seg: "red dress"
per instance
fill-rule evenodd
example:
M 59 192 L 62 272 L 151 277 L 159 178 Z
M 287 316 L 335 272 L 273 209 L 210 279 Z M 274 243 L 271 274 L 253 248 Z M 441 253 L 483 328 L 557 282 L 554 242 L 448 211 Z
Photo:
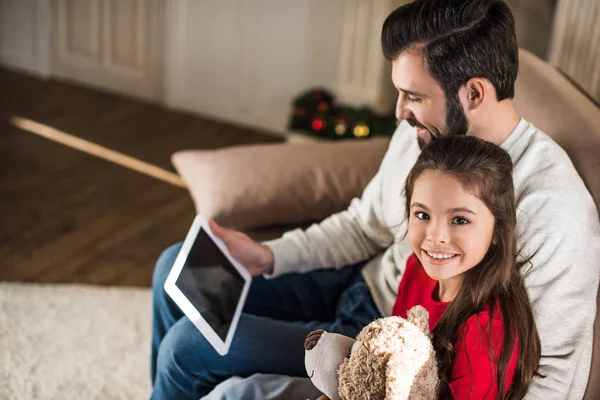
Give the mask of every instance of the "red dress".
M 462 326 L 454 344 L 453 367 L 449 384 L 452 395 L 457 399 L 496 399 L 498 390 L 497 373 L 502 343 L 504 336 L 504 324 L 501 310 L 498 304 L 493 316 L 491 335 L 487 334 L 490 312 L 486 309 L 468 318 Z M 408 310 L 416 305 L 422 305 L 429 313 L 430 317 L 429 322 L 430 330 L 433 330 L 449 303 L 436 301 L 437 282 L 429 277 L 417 258 L 414 254 L 407 261 L 406 268 L 399 286 L 399 294 L 394 305 L 392 314 L 406 318 Z M 518 355 L 518 342 L 514 347 L 507 368 L 503 394 L 508 392 L 513 381 Z M 491 360 L 488 348 L 488 342 L 490 337 L 495 360 Z

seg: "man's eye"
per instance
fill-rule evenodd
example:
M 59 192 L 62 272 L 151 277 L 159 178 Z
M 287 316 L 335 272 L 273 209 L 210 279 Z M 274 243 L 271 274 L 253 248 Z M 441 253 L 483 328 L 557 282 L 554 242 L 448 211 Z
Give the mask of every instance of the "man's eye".
M 424 212 L 415 212 L 415 217 L 421 220 L 429 220 L 429 215 Z
M 470 223 L 470 221 L 463 217 L 458 216 L 458 217 L 453 218 L 452 223 L 459 225 L 464 225 Z
M 409 95 L 408 100 L 412 102 L 419 103 L 421 102 L 421 99 L 420 98 L 410 97 Z

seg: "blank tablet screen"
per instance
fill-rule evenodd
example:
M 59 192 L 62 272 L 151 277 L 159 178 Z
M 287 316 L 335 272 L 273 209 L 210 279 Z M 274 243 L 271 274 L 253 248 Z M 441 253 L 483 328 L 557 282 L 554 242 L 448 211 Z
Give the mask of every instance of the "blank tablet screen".
M 206 321 L 225 343 L 227 334 L 244 287 L 244 279 L 203 229 L 201 228 L 193 244 L 176 283 L 176 285 L 192 304 Z

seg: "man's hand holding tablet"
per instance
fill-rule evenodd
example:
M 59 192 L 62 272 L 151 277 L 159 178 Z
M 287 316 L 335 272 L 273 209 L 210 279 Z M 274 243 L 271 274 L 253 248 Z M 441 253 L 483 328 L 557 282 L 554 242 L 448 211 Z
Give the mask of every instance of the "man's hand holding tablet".
M 266 273 L 271 273 L 273 270 L 273 254 L 271 250 L 268 246 L 257 243 L 243 233 L 227 229 L 218 225 L 215 221 L 211 220 L 209 224 L 211 230 L 214 235 L 223 241 L 232 257 L 233 257 L 246 267 L 246 268 L 252 276 L 257 276 Z
M 228 352 L 236 329 L 253 276 L 272 271 L 273 267 L 273 256 L 271 250 L 266 246 L 255 243 L 247 236 L 239 232 L 232 231 L 209 222 L 198 214 L 192 225 L 164 285 L 165 291 L 198 329 L 219 354 L 224 355 Z

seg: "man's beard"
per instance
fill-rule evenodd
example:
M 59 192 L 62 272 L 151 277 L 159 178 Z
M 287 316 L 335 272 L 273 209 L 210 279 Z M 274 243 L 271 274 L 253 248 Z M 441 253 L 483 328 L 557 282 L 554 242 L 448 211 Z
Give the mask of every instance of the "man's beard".
M 452 97 L 447 96 L 447 110 L 448 110 L 446 122 L 447 130 L 447 135 L 466 135 L 468 131 L 468 127 L 469 125 L 461 103 L 458 94 Z
M 452 97 L 447 96 L 447 115 L 446 122 L 447 132 L 443 135 L 465 135 L 468 130 L 468 122 L 461 104 L 458 98 L 458 96 Z M 428 131 L 432 142 L 442 133 L 438 131 L 433 132 L 420 123 L 415 118 L 406 119 L 411 127 L 414 127 L 424 129 Z M 422 137 L 417 136 L 418 145 L 422 151 L 430 142 L 426 142 Z
M 430 131 L 432 130 L 430 130 L 420 123 L 414 118 L 408 118 L 410 119 L 406 119 L 406 120 L 411 127 L 418 128 L 422 129 L 427 131 L 431 137 L 431 141 L 435 140 L 439 132 L 435 134 Z M 418 144 L 421 150 L 423 150 L 427 145 L 429 143 L 425 141 L 422 137 L 417 135 L 417 138 Z

